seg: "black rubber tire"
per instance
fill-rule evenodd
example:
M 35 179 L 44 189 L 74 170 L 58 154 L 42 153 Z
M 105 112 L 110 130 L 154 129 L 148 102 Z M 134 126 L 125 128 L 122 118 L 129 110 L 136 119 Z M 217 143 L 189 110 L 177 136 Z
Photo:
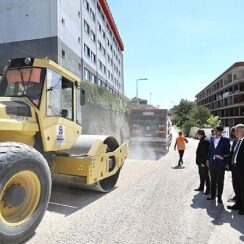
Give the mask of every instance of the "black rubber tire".
M 102 192 L 106 192 L 106 193 L 111 191 L 115 186 L 119 177 L 121 167 L 115 174 L 111 176 L 99 181 L 99 183 L 102 189 Z M 119 144 L 115 138 L 113 137 L 108 137 L 104 142 L 107 146 L 107 151 L 105 152 L 112 152 L 116 150 L 119 146 Z M 113 166 L 109 171 L 111 172 L 116 166 L 116 160 L 114 156 L 111 157 L 111 158 L 113 161 Z
M 104 191 L 101 191 L 106 193 L 111 191 L 115 186 L 119 177 L 120 172 L 121 168 L 115 173 L 115 174 L 111 176 L 99 181 L 100 185 L 103 190 Z
M 51 190 L 51 176 L 49 168 L 47 163 L 43 156 L 35 149 L 24 144 L 11 142 L 7 142 L 5 143 L 0 143 L 0 192 L 3 191 L 5 185 L 12 176 L 21 171 L 27 170 L 35 173 L 38 177 L 40 182 L 41 188 L 40 199 L 38 204 L 33 214 L 23 223 L 15 227 L 10 227 L 0 220 L 0 243 L 9 243 L 21 243 L 25 240 L 30 238 L 34 234 L 35 230 L 38 226 L 42 219 L 46 210 L 49 201 Z

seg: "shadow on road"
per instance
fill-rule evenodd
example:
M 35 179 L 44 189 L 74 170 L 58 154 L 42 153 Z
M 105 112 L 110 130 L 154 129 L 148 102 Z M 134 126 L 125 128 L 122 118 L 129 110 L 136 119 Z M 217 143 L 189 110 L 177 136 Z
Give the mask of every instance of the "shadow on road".
M 176 166 L 170 168 L 175 169 L 185 169 L 185 166 L 180 166 L 176 165 Z
M 206 200 L 207 197 L 201 193 L 199 193 L 195 195 L 192 201 L 191 207 L 195 209 L 201 208 L 202 209 L 206 209 L 207 214 L 214 219 L 211 222 L 215 225 L 221 225 L 224 223 L 229 223 L 231 227 L 238 231 L 242 234 L 240 237 L 240 239 L 243 243 L 244 239 L 244 216 L 239 215 L 237 211 L 232 211 L 230 212 L 225 209 L 223 204 L 219 204 L 214 200 L 209 200 L 211 201 Z
M 48 207 L 48 211 L 55 212 L 67 216 L 83 208 L 102 197 L 106 195 L 106 193 L 91 191 L 60 185 L 53 185 L 51 196 Z

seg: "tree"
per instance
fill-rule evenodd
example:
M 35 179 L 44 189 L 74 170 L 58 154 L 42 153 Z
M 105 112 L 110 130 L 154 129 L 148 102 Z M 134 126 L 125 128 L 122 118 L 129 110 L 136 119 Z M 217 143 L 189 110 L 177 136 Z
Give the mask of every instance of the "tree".
M 190 114 L 190 119 L 192 120 L 192 124 L 196 127 L 200 127 L 200 128 L 204 127 L 204 126 L 207 122 L 208 119 L 212 116 L 210 111 L 207 107 L 203 106 L 201 106 L 196 109 L 192 110 Z
M 190 113 L 193 109 L 195 107 L 195 103 L 182 98 L 179 104 L 179 105 L 174 106 L 172 110 L 173 114 L 173 124 L 174 124 L 178 127 L 182 128 L 183 124 L 187 121 L 190 120 Z
M 211 115 L 207 120 L 207 124 L 206 122 L 205 127 L 213 128 L 219 125 L 220 125 L 221 121 L 219 120 L 219 116 L 215 116 Z

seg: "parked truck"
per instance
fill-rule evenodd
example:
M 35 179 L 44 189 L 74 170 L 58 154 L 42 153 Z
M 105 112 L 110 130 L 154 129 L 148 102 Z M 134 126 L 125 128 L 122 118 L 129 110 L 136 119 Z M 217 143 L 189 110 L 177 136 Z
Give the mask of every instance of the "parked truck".
M 43 217 L 49 201 L 52 179 L 58 182 L 108 193 L 115 186 L 124 161 L 127 156 L 127 144 L 120 145 L 114 137 L 103 135 L 82 135 L 81 116 L 81 108 L 85 100 L 85 92 L 82 88 L 82 81 L 72 73 L 49 59 L 31 58 L 20 58 L 9 61 L 0 83 L 0 243 L 21 243 L 32 235 Z
M 171 122 L 168 116 L 168 109 L 159 109 L 145 108 L 143 109 L 131 109 L 129 116 L 129 120 L 130 134 L 129 147 L 131 154 L 141 158 L 146 157 L 154 158 L 158 159 L 159 158 L 168 151 L 171 144 L 172 137 L 171 130 Z

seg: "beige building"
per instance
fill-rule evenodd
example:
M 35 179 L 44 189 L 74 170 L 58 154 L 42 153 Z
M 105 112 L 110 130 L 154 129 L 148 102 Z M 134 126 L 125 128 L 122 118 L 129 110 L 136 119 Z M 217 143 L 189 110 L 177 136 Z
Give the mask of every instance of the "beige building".
M 221 120 L 222 125 L 231 127 L 239 123 L 244 123 L 244 62 L 236 62 L 206 87 L 196 95 L 196 100 L 197 106 L 206 106 L 215 116 L 219 116 Z

